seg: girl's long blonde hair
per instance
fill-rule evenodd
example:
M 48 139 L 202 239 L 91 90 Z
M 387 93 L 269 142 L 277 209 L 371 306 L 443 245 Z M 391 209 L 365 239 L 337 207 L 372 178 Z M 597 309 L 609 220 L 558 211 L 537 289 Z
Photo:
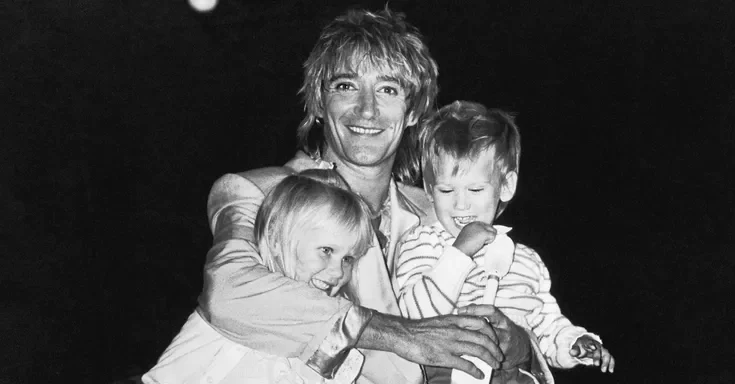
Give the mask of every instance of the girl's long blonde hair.
M 372 245 L 373 231 L 371 224 L 369 207 L 361 197 L 349 190 L 348 185 L 336 171 L 318 169 L 305 171 L 285 178 L 267 195 L 257 214 L 254 227 L 256 240 L 263 263 L 273 272 L 280 272 L 291 278 L 295 277 L 294 263 L 301 231 L 320 227 L 322 222 L 328 219 L 335 220 L 350 231 L 358 234 L 358 239 L 353 248 L 354 256 L 363 256 Z

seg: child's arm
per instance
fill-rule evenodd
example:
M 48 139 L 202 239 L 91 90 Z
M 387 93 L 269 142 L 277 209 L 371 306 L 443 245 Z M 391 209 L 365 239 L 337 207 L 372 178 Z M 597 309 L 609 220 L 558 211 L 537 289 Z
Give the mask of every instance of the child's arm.
M 268 353 L 285 357 L 299 357 L 307 363 L 317 357 L 314 361 L 325 362 L 323 366 L 312 367 L 319 371 L 323 371 L 336 362 L 339 358 L 326 358 L 321 351 L 337 351 L 351 347 L 370 318 L 370 311 L 354 305 L 346 299 L 329 297 L 321 291 L 269 270 L 263 264 L 253 239 L 253 222 L 264 195 L 259 186 L 241 175 L 225 175 L 213 185 L 208 202 L 208 212 L 214 240 L 206 259 L 203 291 L 199 299 L 201 315 L 221 334 L 238 343 Z
M 539 290 L 536 294 L 536 298 L 542 301 L 543 305 L 525 317 L 529 325 L 538 338 L 539 345 L 550 366 L 558 368 L 571 368 L 579 364 L 591 365 L 595 362 L 590 358 L 577 358 L 571 355 L 572 346 L 578 338 L 585 336 L 595 340 L 601 345 L 602 343 L 599 336 L 588 332 L 582 327 L 574 326 L 569 319 L 562 314 L 556 300 L 550 291 L 551 283 L 549 272 L 538 254 L 531 249 L 521 244 L 517 244 L 515 258 L 526 265 L 533 266 L 537 269 L 539 284 Z
M 591 358 L 596 366 L 600 367 L 601 372 L 607 372 L 614 373 L 615 359 L 606 348 L 602 346 L 601 342 L 587 335 L 581 335 L 572 346 L 570 353 L 574 357 L 580 359 Z
M 407 234 L 399 244 L 397 252 L 396 282 L 398 289 L 398 300 L 401 311 L 404 316 L 414 319 L 430 317 L 453 313 L 462 287 L 468 275 L 476 265 L 471 258 L 452 246 L 444 243 L 438 233 L 430 227 L 423 226 L 416 229 Z

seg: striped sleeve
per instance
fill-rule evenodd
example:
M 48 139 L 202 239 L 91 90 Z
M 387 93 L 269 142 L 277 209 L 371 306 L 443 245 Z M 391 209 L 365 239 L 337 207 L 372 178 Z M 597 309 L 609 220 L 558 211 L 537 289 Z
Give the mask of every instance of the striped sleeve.
M 423 226 L 416 229 L 406 235 L 398 245 L 396 276 L 396 283 L 398 287 L 398 301 L 403 316 L 414 319 L 430 317 L 453 313 L 462 287 L 468 274 L 476 266 L 473 260 L 457 249 L 449 245 L 445 245 L 440 234 L 432 227 Z
M 562 314 L 556 300 L 550 291 L 551 285 L 550 275 L 545 265 L 538 254 L 533 250 L 519 243 L 516 248 L 515 260 L 526 265 L 529 271 L 534 271 L 538 282 L 538 291 L 534 298 L 541 301 L 542 305 L 536 306 L 526 318 L 531 329 L 538 338 L 540 348 L 550 366 L 557 368 L 571 368 L 579 364 L 591 365 L 592 359 L 579 360 L 570 355 L 571 347 L 580 336 L 588 335 L 600 341 L 598 336 L 587 332 L 584 328 L 573 325 L 569 319 Z

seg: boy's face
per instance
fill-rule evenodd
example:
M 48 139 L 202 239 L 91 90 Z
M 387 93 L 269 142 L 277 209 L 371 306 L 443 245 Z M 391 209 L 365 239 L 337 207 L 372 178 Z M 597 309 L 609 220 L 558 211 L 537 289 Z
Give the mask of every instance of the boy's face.
M 517 177 L 513 171 L 506 175 L 507 182 L 502 182 L 501 171 L 495 166 L 494 149 L 483 151 L 476 161 L 466 160 L 459 161 L 443 153 L 439 158 L 438 172 L 435 176 L 435 184 L 430 188 L 429 197 L 433 203 L 437 217 L 446 230 L 456 237 L 464 226 L 474 221 L 480 221 L 485 223 L 492 224 L 500 201 L 506 202 L 512 198 L 515 191 Z M 454 170 L 458 164 L 458 170 L 455 175 Z

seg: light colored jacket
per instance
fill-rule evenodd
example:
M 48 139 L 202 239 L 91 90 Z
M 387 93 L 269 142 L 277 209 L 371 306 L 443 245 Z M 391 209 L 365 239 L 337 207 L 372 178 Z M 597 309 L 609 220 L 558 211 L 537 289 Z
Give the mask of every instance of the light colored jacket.
M 390 188 L 391 215 L 390 244 L 386 259 L 377 244 L 362 257 L 354 269 L 350 287 L 361 305 L 356 305 L 346 299 L 326 296 L 323 292 L 268 270 L 263 264 L 253 240 L 253 225 L 257 211 L 265 196 L 285 175 L 319 167 L 314 160 L 300 152 L 283 167 L 262 168 L 238 174 L 227 174 L 217 180 L 211 190 L 208 203 L 208 215 L 214 239 L 205 264 L 204 288 L 199 300 L 198 313 L 217 333 L 238 344 L 267 354 L 298 359 L 325 377 L 332 376 L 356 342 L 374 311 L 401 316 L 390 280 L 395 242 L 407 231 L 421 223 L 435 220 L 430 203 L 421 189 L 392 182 Z M 389 352 L 362 350 L 366 360 L 357 383 L 419 383 L 423 381 L 420 367 Z M 198 381 L 191 379 L 175 381 L 177 366 L 160 362 L 145 376 L 150 380 L 163 384 Z M 232 369 L 237 371 L 247 360 L 235 362 Z M 199 378 L 208 377 L 206 370 L 199 371 Z M 226 374 L 220 383 L 230 384 Z M 195 351 L 195 346 L 189 345 L 185 349 Z M 170 378 L 160 382 L 157 377 Z

